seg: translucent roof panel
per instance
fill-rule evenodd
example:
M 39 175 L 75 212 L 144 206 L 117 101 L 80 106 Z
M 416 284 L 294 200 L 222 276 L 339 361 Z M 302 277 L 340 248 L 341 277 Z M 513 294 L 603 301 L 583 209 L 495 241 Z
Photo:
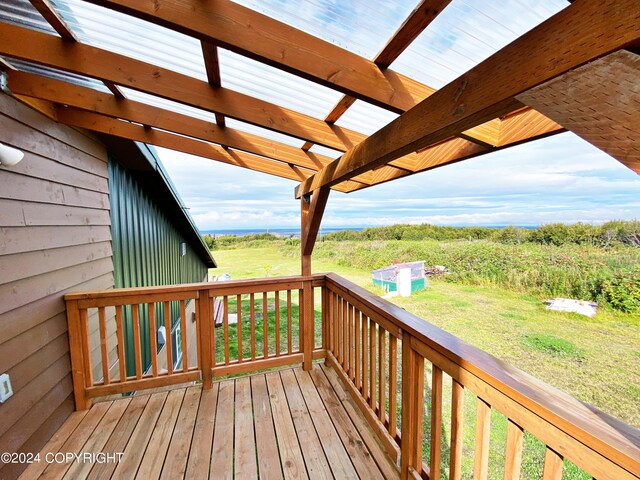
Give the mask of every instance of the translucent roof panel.
M 210 112 L 159 97 L 128 88 L 124 87 L 119 87 L 124 94 L 126 98 L 142 103 L 161 108 L 177 113 L 186 115 L 203 120 L 211 122 L 215 122 L 215 114 Z
M 276 132 L 244 122 L 229 118 L 226 118 L 226 126 L 230 128 L 262 137 L 266 139 L 282 143 L 291 146 L 299 148 L 303 147 L 304 141 L 287 135 Z
M 386 125 L 399 116 L 394 113 L 372 105 L 362 101 L 358 100 L 337 120 L 336 124 L 343 127 L 368 135 L 370 135 Z
M 566 0 L 505 0 L 501 1 L 453 0 L 403 53 L 393 64 L 391 68 L 434 88 L 441 88 L 526 32 L 569 5 Z
M 379 0 L 303 0 L 295 1 L 273 0 L 234 0 L 235 2 L 280 21 L 367 58 L 373 59 L 416 6 L 418 0 L 401 0 L 397 1 Z
M 55 31 L 36 9 L 34 8 L 28 0 L 12 0 L 0 2 L 0 19 L 5 22 L 11 24 L 21 26 L 40 31 L 57 35 Z
M 308 150 L 313 153 L 324 155 L 331 158 L 336 159 L 344 153 L 342 152 L 319 145 L 314 145 Z
M 324 118 L 331 110 L 342 96 L 340 93 L 294 75 L 223 49 L 219 49 L 219 60 L 222 86 L 298 112 L 318 118 Z
M 199 40 L 151 23 L 79 0 L 51 0 L 53 4 L 70 28 L 82 42 L 105 49 L 203 80 L 207 78 Z
M 12 59 L 10 59 L 9 63 L 16 68 L 21 71 L 42 75 L 54 79 L 59 80 L 105 92 L 109 91 L 103 82 L 87 77 L 62 71 L 57 69 L 39 65 L 29 62 Z

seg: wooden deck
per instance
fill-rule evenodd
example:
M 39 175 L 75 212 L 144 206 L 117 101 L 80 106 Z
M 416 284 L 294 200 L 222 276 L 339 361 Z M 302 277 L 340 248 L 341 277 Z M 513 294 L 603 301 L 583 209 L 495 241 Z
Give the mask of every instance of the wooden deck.
M 163 478 L 212 479 L 235 478 L 245 479 L 318 478 L 398 478 L 398 470 L 385 453 L 333 370 L 323 365 L 315 365 L 310 373 L 296 368 L 216 382 L 210 391 L 197 386 L 97 403 L 90 410 L 74 413 L 53 437 L 40 454 L 40 462 L 32 464 L 20 478 L 78 479 L 83 478 Z M 79 461 L 47 463 L 46 458 L 59 460 L 72 453 L 93 454 L 99 453 L 122 453 L 120 462 L 113 459 L 105 463 L 92 462 L 90 458 Z

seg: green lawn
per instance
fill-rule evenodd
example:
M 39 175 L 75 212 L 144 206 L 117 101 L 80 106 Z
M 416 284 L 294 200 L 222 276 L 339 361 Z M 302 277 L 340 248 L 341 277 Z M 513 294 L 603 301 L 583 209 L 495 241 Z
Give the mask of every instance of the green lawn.
M 429 288 L 408 298 L 394 298 L 393 302 L 409 311 L 587 403 L 592 404 L 634 426 L 640 426 L 640 318 L 603 308 L 593 320 L 579 315 L 547 311 L 540 298 L 497 288 L 458 285 L 441 281 L 431 281 Z M 219 266 L 216 273 L 228 273 L 235 279 L 299 274 L 299 259 L 282 255 L 276 247 L 248 249 L 218 250 L 213 252 Z M 491 478 L 502 478 L 506 418 L 494 411 L 492 422 Z M 319 258 L 313 262 L 313 272 L 335 272 L 366 288 L 376 291 L 370 280 L 370 272 L 341 266 Z M 525 447 L 522 478 L 539 478 L 542 464 L 543 445 L 528 435 Z M 465 445 L 465 479 L 472 476 L 473 441 L 475 413 L 473 395 L 469 393 L 466 398 Z M 588 478 L 568 464 L 563 478 Z M 445 397 L 445 426 L 448 401 Z M 446 461 L 448 454 L 445 448 L 443 455 Z M 445 430 L 443 440 L 449 438 Z M 443 467 L 443 479 L 447 470 Z

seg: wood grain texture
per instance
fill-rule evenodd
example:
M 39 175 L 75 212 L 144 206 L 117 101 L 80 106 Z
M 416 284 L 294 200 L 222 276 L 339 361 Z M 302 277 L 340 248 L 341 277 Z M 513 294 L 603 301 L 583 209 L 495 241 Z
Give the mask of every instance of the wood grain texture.
M 0 170 L 0 200 L 3 212 L 0 217 L 0 359 L 2 371 L 8 371 L 14 378 L 14 396 L 3 405 L 0 426 L 4 433 L 0 446 L 6 452 L 37 451 L 49 440 L 53 428 L 60 426 L 71 412 L 73 404 L 72 375 L 80 386 L 84 384 L 84 368 L 72 370 L 69 352 L 81 352 L 81 345 L 68 336 L 62 296 L 71 289 L 86 288 L 107 289 L 113 287 L 110 245 L 107 158 L 104 146 L 80 133 L 50 120 L 6 95 L 0 95 L 0 142 L 24 150 L 25 158 L 13 168 Z M 27 466 L 1 464 L 0 477 L 13 478 Z M 98 341 L 94 343 L 93 358 L 109 357 L 110 351 Z M 99 332 L 109 318 L 95 315 L 89 330 Z M 76 397 L 77 405 L 83 409 L 83 399 Z M 105 371 L 97 364 L 101 377 Z

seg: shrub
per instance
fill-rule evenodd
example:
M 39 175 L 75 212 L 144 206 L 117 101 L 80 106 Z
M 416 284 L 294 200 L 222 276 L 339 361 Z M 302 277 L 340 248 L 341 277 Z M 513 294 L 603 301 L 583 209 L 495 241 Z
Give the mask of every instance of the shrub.
M 603 292 L 608 302 L 615 308 L 628 313 L 640 312 L 640 267 L 634 270 L 616 273 L 611 279 L 603 284 Z

